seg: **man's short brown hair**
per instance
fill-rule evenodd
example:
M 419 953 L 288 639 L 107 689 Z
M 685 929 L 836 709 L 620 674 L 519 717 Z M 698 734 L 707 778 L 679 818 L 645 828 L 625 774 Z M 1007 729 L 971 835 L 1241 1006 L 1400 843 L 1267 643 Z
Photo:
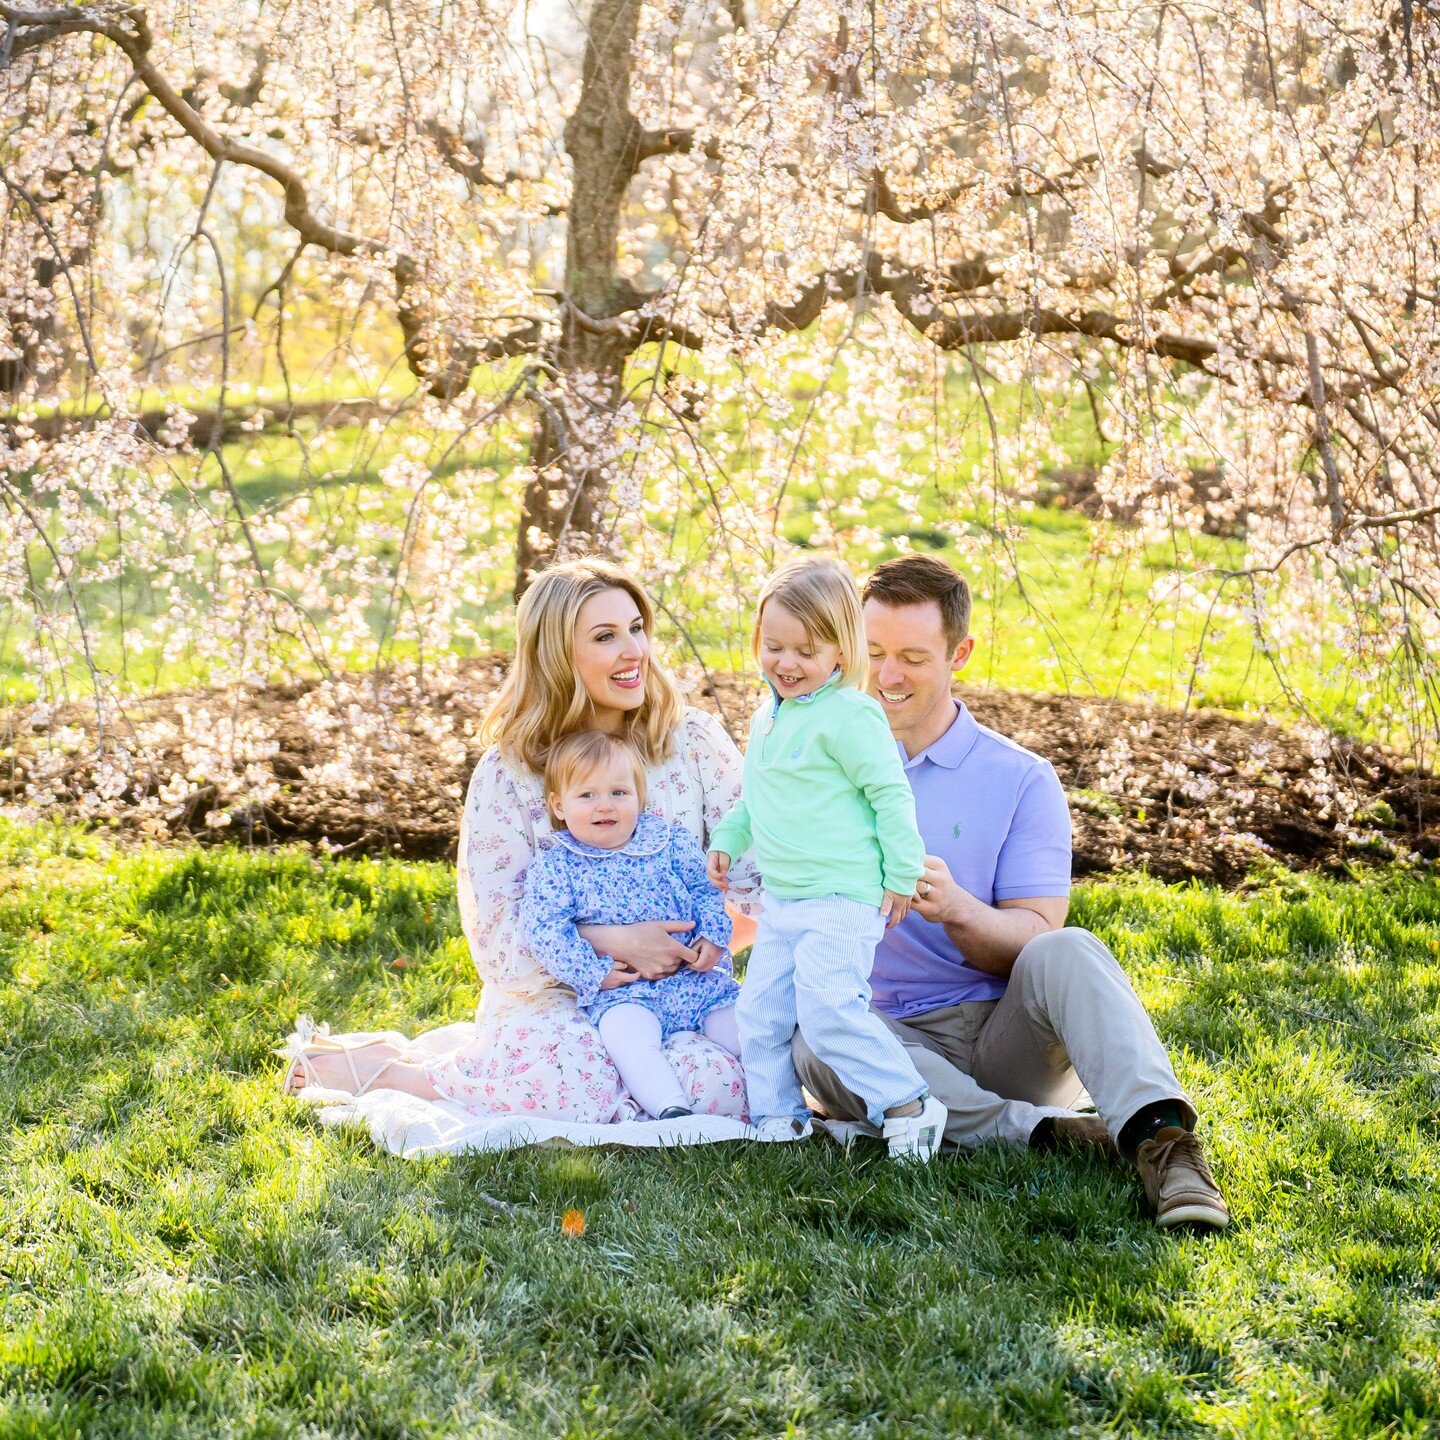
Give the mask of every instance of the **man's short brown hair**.
M 886 606 L 897 607 L 934 602 L 939 606 L 946 645 L 952 653 L 969 632 L 972 605 L 971 592 L 967 580 L 949 565 L 931 556 L 914 554 L 886 561 L 876 568 L 863 587 L 862 602 L 874 600 Z

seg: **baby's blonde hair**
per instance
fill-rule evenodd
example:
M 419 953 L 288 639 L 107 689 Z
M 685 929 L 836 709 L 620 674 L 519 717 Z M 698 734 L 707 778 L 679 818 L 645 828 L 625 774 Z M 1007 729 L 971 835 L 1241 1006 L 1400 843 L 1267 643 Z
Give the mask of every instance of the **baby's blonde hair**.
M 795 559 L 771 573 L 760 592 L 752 638 L 752 654 L 759 665 L 761 623 L 766 603 L 776 599 L 797 618 L 812 642 L 836 644 L 841 652 L 840 684 L 864 690 L 868 679 L 868 648 L 865 637 L 860 600 L 853 577 L 838 561 L 822 557 Z
M 543 780 L 547 807 L 554 822 L 553 798 L 558 796 L 577 779 L 594 772 L 613 758 L 621 758 L 629 763 L 636 787 L 639 809 L 644 810 L 648 798 L 644 760 L 636 747 L 625 738 L 594 730 L 574 732 L 551 745 L 546 761 Z

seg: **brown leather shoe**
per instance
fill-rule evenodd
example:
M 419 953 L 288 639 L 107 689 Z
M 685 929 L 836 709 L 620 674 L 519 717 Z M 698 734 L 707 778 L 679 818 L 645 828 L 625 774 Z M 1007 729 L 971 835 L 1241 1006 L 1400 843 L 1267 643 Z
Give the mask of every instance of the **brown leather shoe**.
M 1119 1153 L 1103 1121 L 1098 1115 L 1078 1113 L 1053 1117 L 1052 1137 L 1055 1148 L 1082 1151 L 1098 1151 L 1112 1157 Z
M 1210 1173 L 1198 1141 L 1192 1133 L 1176 1126 L 1166 1126 L 1137 1148 L 1136 1158 L 1147 1197 L 1154 1208 L 1157 1224 L 1166 1228 L 1188 1223 L 1220 1229 L 1228 1226 L 1230 1218 L 1227 1206 Z

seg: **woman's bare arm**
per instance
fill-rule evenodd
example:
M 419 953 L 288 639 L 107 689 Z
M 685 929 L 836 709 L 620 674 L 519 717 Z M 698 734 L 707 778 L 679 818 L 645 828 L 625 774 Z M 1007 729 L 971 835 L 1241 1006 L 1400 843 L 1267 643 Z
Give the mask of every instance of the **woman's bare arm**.
M 673 974 L 694 955 L 684 942 L 685 933 L 694 929 L 694 921 L 667 921 L 642 922 L 626 925 L 580 925 L 577 932 L 594 947 L 598 954 L 628 966 L 645 979 L 654 980 Z

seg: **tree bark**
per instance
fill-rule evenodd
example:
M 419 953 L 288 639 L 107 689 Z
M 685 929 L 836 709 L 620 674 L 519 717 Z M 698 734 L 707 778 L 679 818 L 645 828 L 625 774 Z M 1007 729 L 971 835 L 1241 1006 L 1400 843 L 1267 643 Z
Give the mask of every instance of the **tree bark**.
M 593 547 L 610 471 L 608 460 L 622 401 L 625 364 L 641 338 L 637 328 L 603 324 L 631 308 L 632 293 L 616 271 L 622 206 L 639 161 L 642 130 L 630 109 L 631 66 L 641 7 L 640 0 L 594 0 L 589 20 L 580 97 L 563 133 L 573 179 L 568 210 L 566 267 L 560 331 L 554 354 L 554 383 L 541 393 L 532 448 L 533 477 L 524 492 L 517 545 L 515 591 L 518 599 L 536 573 L 551 562 Z
M 35 369 L 42 346 L 52 340 L 56 332 L 56 319 L 53 311 L 48 309 L 37 316 L 10 314 L 1 321 L 8 332 L 11 345 L 18 353 L 0 361 L 0 395 L 14 396 L 20 393 Z M 42 256 L 36 259 L 33 268 L 37 284 L 47 290 L 55 284 L 60 272 L 59 264 L 53 258 Z

